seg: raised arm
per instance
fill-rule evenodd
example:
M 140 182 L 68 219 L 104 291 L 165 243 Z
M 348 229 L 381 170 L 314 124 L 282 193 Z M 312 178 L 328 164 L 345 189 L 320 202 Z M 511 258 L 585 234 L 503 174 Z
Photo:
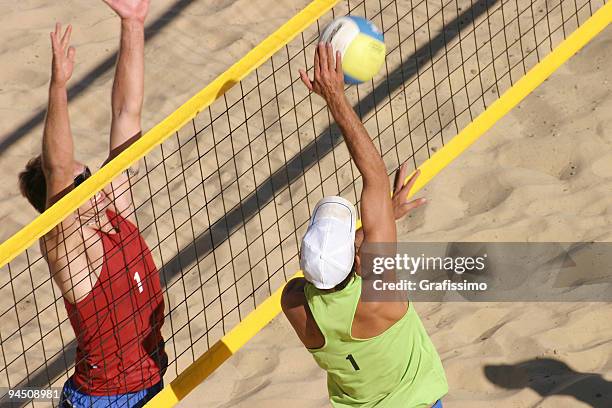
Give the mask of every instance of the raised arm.
M 74 157 L 72 136 L 70 125 L 68 107 L 67 84 L 72 75 L 75 57 L 75 49 L 69 45 L 72 28 L 69 24 L 62 37 L 61 25 L 57 23 L 54 31 L 51 35 L 52 51 L 53 51 L 52 68 L 47 114 L 44 127 L 42 150 L 42 163 L 47 189 L 47 207 L 51 206 L 68 191 L 72 189 L 74 173 Z
M 80 171 L 74 161 L 73 144 L 68 112 L 67 83 L 72 75 L 75 58 L 75 49 L 69 46 L 72 29 L 69 25 L 63 35 L 59 22 L 51 36 L 53 54 L 51 82 L 50 81 L 48 108 L 44 127 L 42 153 L 42 166 L 46 183 L 47 209 L 74 188 L 74 173 Z M 52 275 L 65 297 L 72 301 L 78 297 L 77 293 L 90 283 L 85 279 L 89 274 L 82 228 L 77 214 L 73 212 L 41 239 L 41 249 L 48 263 Z
M 364 237 L 364 242 L 396 242 L 396 230 L 394 213 L 392 204 L 390 187 L 385 165 L 380 154 L 374 145 L 367 131 L 345 96 L 341 56 L 338 51 L 335 56 L 335 63 L 331 45 L 319 43 L 315 53 L 314 80 L 310 80 L 304 71 L 300 71 L 301 77 L 308 89 L 318 94 L 324 98 L 334 118 L 342 133 L 350 154 L 363 178 L 363 186 L 361 198 L 361 218 Z
M 112 113 L 109 153 L 110 158 L 112 158 L 139 137 L 141 132 L 141 115 L 144 93 L 144 23 L 148 10 L 149 0 L 104 0 L 115 12 L 121 19 L 121 33 L 119 51 L 111 97 Z
M 121 18 L 121 31 L 119 51 L 111 96 L 112 115 L 108 161 L 113 159 L 141 136 L 141 116 L 144 93 L 144 23 L 149 9 L 149 0 L 103 0 Z M 128 171 L 112 182 L 111 188 L 106 190 L 114 204 L 116 210 L 127 218 L 133 218 L 131 195 L 129 191 L 129 177 L 135 175 L 139 169 L 136 162 Z

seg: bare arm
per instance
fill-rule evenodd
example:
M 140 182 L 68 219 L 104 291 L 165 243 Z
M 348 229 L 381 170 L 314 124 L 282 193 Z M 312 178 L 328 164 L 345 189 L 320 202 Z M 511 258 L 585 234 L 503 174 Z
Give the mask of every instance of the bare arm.
M 332 114 L 342 133 L 350 154 L 363 178 L 363 186 L 361 198 L 361 212 L 362 226 L 365 242 L 396 242 L 396 229 L 390 189 L 385 165 L 380 154 L 374 145 L 364 126 L 344 95 L 343 75 L 340 52 L 336 53 L 334 65 L 333 51 L 331 45 L 320 43 L 317 48 L 315 55 L 315 77 L 312 82 L 303 70 L 300 73 L 303 81 L 310 90 L 320 95 L 325 99 Z
M 68 26 L 63 36 L 59 22 L 51 36 L 53 53 L 52 72 L 49 94 L 49 100 L 43 135 L 42 156 L 43 169 L 45 176 L 47 192 L 47 208 L 73 189 L 74 173 L 73 142 L 70 127 L 68 108 L 67 83 L 72 75 L 75 57 L 75 49 L 69 46 L 72 27 Z M 78 283 L 90 284 L 84 280 L 89 274 L 82 229 L 78 220 L 77 214 L 73 213 L 44 236 L 41 243 L 43 253 L 49 265 L 51 273 L 63 295 L 73 302 L 76 298 L 75 289 Z
M 408 168 L 406 162 L 396 171 L 394 185 L 394 191 L 392 197 L 392 204 L 394 213 L 394 217 L 397 222 L 410 212 L 426 203 L 426 199 L 424 198 L 408 201 L 408 195 L 412 188 L 417 178 L 420 174 L 420 170 L 416 170 L 406 182 Z M 363 227 L 356 231 L 355 242 L 356 253 L 358 253 L 364 239 Z
M 396 238 L 395 220 L 391 200 L 391 193 L 385 165 L 378 151 L 374 145 L 365 128 L 344 96 L 330 103 L 330 110 L 342 132 L 349 151 L 363 179 L 363 186 L 361 196 L 361 214 L 362 228 L 365 242 L 395 242 Z
M 112 108 L 112 117 L 110 137 L 109 156 L 112 158 L 127 147 L 126 143 L 134 141 L 141 133 L 141 115 L 144 92 L 144 23 L 138 20 L 121 19 L 121 35 L 119 52 L 113 85 L 111 102 Z
M 293 327 L 296 333 L 304 345 L 308 348 L 319 348 L 324 345 L 325 339 L 317 325 L 308 306 L 304 292 L 304 288 L 307 281 L 303 278 L 295 278 L 286 283 L 281 296 L 281 307 L 285 315 Z
M 141 127 L 141 116 L 144 93 L 144 22 L 148 12 L 149 0 L 104 0 L 121 19 L 121 35 L 119 51 L 111 97 L 112 115 L 109 149 L 109 156 L 105 163 L 111 160 L 140 138 L 142 132 Z M 139 163 L 135 163 L 132 167 L 112 182 L 110 188 L 106 192 L 113 202 L 117 212 L 134 221 L 131 195 L 129 191 L 130 186 L 129 177 L 137 174 Z
M 63 36 L 61 36 L 61 26 L 58 22 L 51 36 L 53 54 L 52 69 L 52 75 L 49 90 L 49 97 L 47 113 L 44 126 L 42 150 L 42 161 L 47 187 L 47 207 L 51 206 L 68 191 L 72 188 L 73 182 L 74 165 L 72 133 L 70 127 L 68 107 L 67 84 L 73 72 L 75 53 L 74 48 L 68 46 L 72 29 L 69 24 Z

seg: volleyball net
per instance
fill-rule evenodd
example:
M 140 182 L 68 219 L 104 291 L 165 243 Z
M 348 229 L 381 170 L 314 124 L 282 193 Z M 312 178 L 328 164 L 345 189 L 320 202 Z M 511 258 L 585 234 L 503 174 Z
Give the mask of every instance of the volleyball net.
M 132 164 L 141 160 L 140 174 L 128 178 L 135 219 L 159 270 L 165 305 L 164 335 L 169 362 L 164 381 L 173 383 L 174 391 L 157 400 L 158 406 L 171 405 L 220 364 L 279 311 L 278 290 L 298 269 L 298 248 L 314 204 L 325 195 L 340 195 L 357 204 L 362 181 L 322 99 L 309 93 L 299 79 L 298 68 L 312 69 L 314 46 L 323 27 L 335 17 L 351 13 L 367 17 L 383 30 L 387 47 L 386 65 L 373 82 L 347 88 L 346 93 L 380 151 L 390 174 L 407 160 L 413 170 L 425 163 L 417 188 L 421 187 L 610 22 L 610 5 L 601 0 L 480 0 L 377 0 L 355 1 L 315 0 L 197 95 L 29 225 L 0 246 L 0 389 L 60 387 L 73 371 L 76 343 L 62 298 L 41 255 L 37 240 Z M 219 343 L 231 330 L 249 320 L 252 330 L 233 346 L 220 351 Z M 25 400 L 13 406 L 47 406 L 54 403 Z M 253 313 L 265 305 L 265 318 Z M 202 355 L 217 362 L 202 363 Z M 100 342 L 113 333 L 102 333 Z

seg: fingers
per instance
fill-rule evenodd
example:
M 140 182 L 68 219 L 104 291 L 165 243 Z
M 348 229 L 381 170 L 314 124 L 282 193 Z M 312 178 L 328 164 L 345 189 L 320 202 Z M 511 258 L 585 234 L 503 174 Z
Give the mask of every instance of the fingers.
M 328 60 L 327 47 L 325 43 L 321 42 L 318 45 L 319 57 L 320 73 L 325 75 L 328 71 Z
M 59 51 L 59 40 L 58 40 L 61 30 L 61 25 L 58 21 L 55 25 L 55 30 L 52 32 L 50 34 L 53 52 L 55 53 Z
M 332 44 L 328 42 L 326 45 L 327 60 L 328 64 L 327 66 L 328 72 L 332 73 L 333 72 L 335 71 L 335 67 L 333 55 L 334 55 Z
M 337 74 L 343 77 L 344 75 L 342 67 L 342 55 L 340 51 L 336 51 L 336 65 L 335 70 Z
M 309 90 L 310 91 L 312 92 L 313 90 L 313 86 L 312 82 L 305 71 L 300 69 L 299 71 L 300 77 L 302 81 Z
M 55 25 L 55 30 L 50 35 L 53 51 L 57 53 L 63 51 L 67 49 L 70 42 L 71 35 L 72 31 L 72 26 L 68 25 L 63 35 L 62 34 L 62 25 L 58 21 Z
M 426 204 L 428 199 L 424 198 L 420 198 L 407 203 L 402 204 L 402 208 L 406 213 L 410 211 L 412 211 Z
M 69 47 L 68 51 L 67 56 L 70 62 L 74 63 L 75 60 L 76 50 L 74 47 Z
M 334 54 L 332 44 L 328 43 L 318 42 L 315 53 L 315 81 L 322 76 L 327 76 L 328 73 L 336 72 L 340 72 L 342 71 L 340 58 L 337 56 L 341 55 L 338 53 L 336 54 L 335 63 L 333 58 Z
M 400 175 L 400 173 L 401 169 L 397 169 L 395 173 L 394 178 L 393 187 L 394 185 L 393 192 L 395 194 L 400 190 L 403 185 L 403 180 Z
M 72 31 L 72 26 L 70 25 L 68 25 L 64 34 L 62 38 L 61 43 L 62 49 L 66 49 L 66 48 L 68 45 L 69 44 Z
M 319 46 L 317 46 L 315 50 L 314 65 L 314 72 L 315 80 L 320 77 L 320 63 Z
M 420 174 L 420 169 L 417 169 L 410 177 L 410 178 L 406 184 L 402 189 L 407 196 L 410 192 L 416 180 Z
M 421 198 L 408 202 L 402 203 L 396 206 L 394 211 L 395 215 L 395 219 L 398 220 L 402 218 L 412 211 L 422 206 L 428 202 L 425 198 Z
M 53 52 L 55 55 L 57 47 L 55 36 L 54 32 L 52 32 L 50 34 L 50 38 Z
M 401 190 L 404 184 L 404 180 L 406 179 L 407 167 L 407 162 L 404 162 L 396 172 L 395 174 L 394 185 L 394 192 L 397 192 Z
M 411 201 L 408 203 L 403 203 L 401 207 L 400 214 L 396 214 L 400 217 L 397 218 L 401 218 L 403 217 L 410 212 L 415 210 L 420 207 L 426 204 L 427 204 L 427 200 L 424 198 L 420 198 L 417 200 Z

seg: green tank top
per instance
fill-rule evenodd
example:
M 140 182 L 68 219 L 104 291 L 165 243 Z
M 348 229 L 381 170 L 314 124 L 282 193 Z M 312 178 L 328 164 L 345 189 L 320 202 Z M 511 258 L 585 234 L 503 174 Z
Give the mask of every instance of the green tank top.
M 332 407 L 354 407 L 413 408 L 430 407 L 448 391 L 448 385 L 440 359 L 413 306 L 409 305 L 407 312 L 402 318 L 380 335 L 367 339 L 352 338 L 351 332 L 354 315 L 360 298 L 362 281 L 357 275 L 341 291 L 329 292 L 321 291 L 308 282 L 304 290 L 310 310 L 325 340 L 324 346 L 318 349 L 309 349 L 318 365 L 327 371 L 328 390 Z

